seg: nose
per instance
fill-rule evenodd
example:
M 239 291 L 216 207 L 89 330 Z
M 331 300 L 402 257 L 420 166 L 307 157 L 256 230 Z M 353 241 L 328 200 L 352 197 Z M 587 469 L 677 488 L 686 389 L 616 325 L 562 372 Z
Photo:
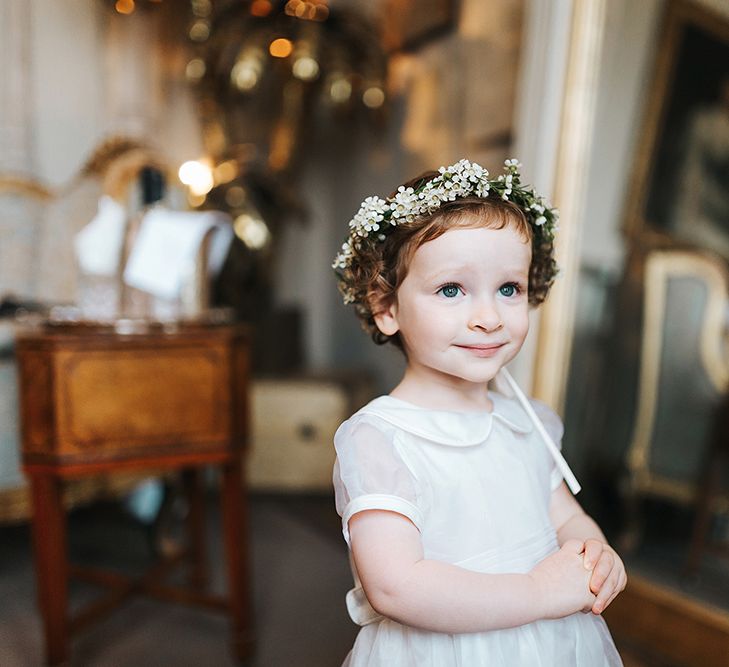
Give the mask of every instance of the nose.
M 486 333 L 491 333 L 497 331 L 503 327 L 503 322 L 492 300 L 477 300 L 474 304 L 470 314 L 468 325 L 469 329 L 482 331 Z

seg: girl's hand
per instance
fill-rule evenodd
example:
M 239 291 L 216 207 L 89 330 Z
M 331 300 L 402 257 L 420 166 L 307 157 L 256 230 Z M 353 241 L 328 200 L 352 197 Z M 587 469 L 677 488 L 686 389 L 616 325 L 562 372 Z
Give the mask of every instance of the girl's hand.
M 597 596 L 591 610 L 595 614 L 600 614 L 627 585 L 627 577 L 623 563 L 617 553 L 607 544 L 595 539 L 588 539 L 585 543 L 584 564 L 586 569 L 592 569 L 589 585 L 590 591 Z
M 560 549 L 537 564 L 529 573 L 536 585 L 538 599 L 543 608 L 543 618 L 560 618 L 580 611 L 589 612 L 595 603 L 596 597 L 589 588 L 589 583 L 592 572 L 585 567 L 583 556 L 584 543 L 576 539 L 570 539 L 565 542 Z

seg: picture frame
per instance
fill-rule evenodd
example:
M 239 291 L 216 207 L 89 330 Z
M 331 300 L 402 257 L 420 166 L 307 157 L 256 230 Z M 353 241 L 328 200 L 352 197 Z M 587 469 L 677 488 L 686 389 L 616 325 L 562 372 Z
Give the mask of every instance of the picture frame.
M 709 249 L 729 259 L 729 17 L 690 0 L 672 0 L 667 8 L 656 51 L 657 57 L 648 97 L 633 174 L 624 229 L 629 239 L 642 245 L 665 247 L 675 245 Z

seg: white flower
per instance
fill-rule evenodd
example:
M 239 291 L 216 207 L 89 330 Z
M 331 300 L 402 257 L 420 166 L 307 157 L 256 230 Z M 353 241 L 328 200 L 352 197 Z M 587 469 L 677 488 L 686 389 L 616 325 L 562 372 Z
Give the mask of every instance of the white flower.
M 343 245 L 332 266 L 336 269 L 343 270 L 351 267 L 359 238 L 370 238 L 383 241 L 387 238 L 380 228 L 386 223 L 394 226 L 417 219 L 420 215 L 432 213 L 445 203 L 467 196 L 487 197 L 493 186 L 502 199 L 506 201 L 514 194 L 513 201 L 527 213 L 533 229 L 548 238 L 552 238 L 558 229 L 558 213 L 556 209 L 548 209 L 546 202 L 532 190 L 523 188 L 520 182 L 519 170 L 522 166 L 515 158 L 504 161 L 504 173 L 490 180 L 488 171 L 476 163 L 463 159 L 452 165 L 440 167 L 436 177 L 419 186 L 419 191 L 401 186 L 392 198 L 385 200 L 375 196 L 366 198 L 349 224 L 350 231 L 348 239 Z M 355 291 L 351 286 L 340 285 L 346 303 L 356 302 Z
M 490 184 L 486 181 L 487 182 L 482 182 L 477 185 L 475 191 L 476 195 L 483 198 L 487 197 L 490 190 Z
M 418 197 L 414 193 L 413 188 L 409 187 L 400 186 L 394 197 L 390 199 L 390 209 L 392 212 L 391 223 L 393 218 L 400 218 L 405 216 L 411 209 L 414 203 L 417 202 Z

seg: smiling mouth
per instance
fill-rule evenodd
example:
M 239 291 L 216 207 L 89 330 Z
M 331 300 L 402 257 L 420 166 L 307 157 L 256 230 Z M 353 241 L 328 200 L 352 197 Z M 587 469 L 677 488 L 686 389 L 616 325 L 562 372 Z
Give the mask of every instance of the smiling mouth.
M 456 347 L 467 351 L 478 357 L 489 357 L 495 355 L 500 349 L 506 345 L 506 343 L 497 343 L 499 344 L 481 345 L 456 345 Z

